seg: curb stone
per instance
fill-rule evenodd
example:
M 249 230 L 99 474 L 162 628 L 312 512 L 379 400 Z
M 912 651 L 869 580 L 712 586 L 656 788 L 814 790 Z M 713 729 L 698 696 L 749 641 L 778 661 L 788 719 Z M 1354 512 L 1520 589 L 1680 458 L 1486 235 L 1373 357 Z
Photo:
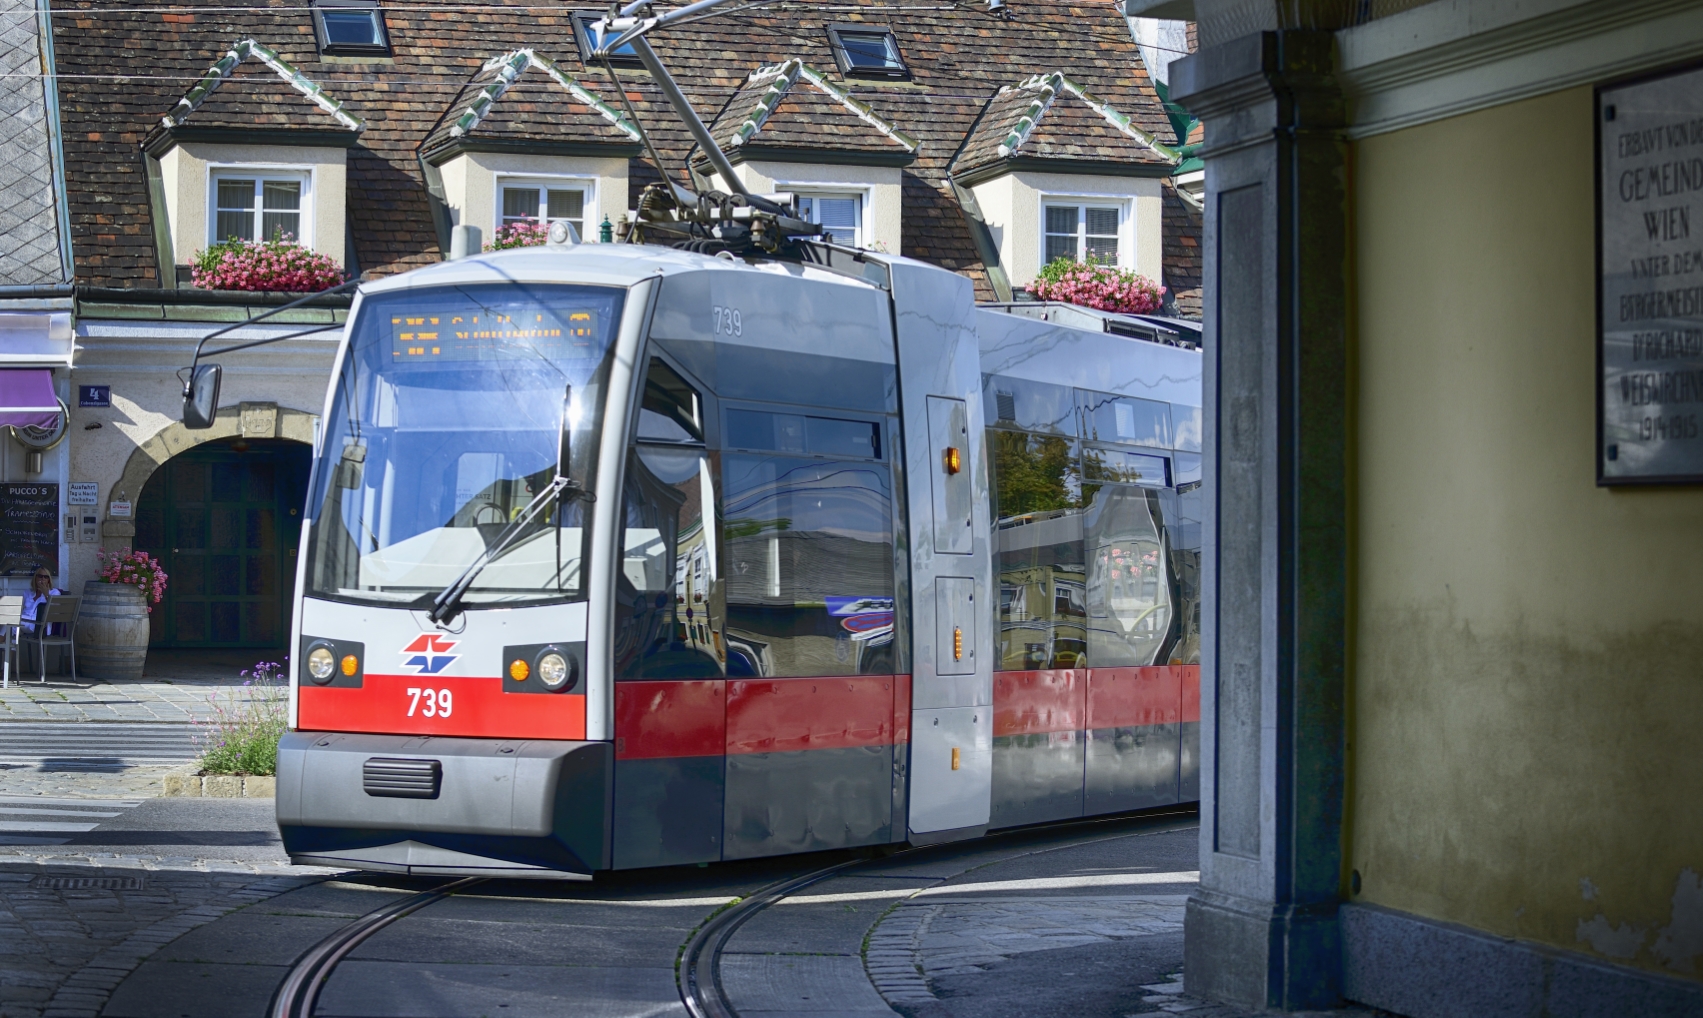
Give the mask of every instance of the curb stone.
M 168 773 L 163 778 L 163 797 L 271 798 L 275 796 L 276 778 L 271 776 L 200 775 L 195 772 L 199 769 L 191 767 Z
M 878 922 L 869 939 L 864 959 L 866 973 L 880 995 L 890 1004 L 922 1004 L 935 1002 L 938 998 L 932 993 L 923 974 L 918 944 L 929 923 L 942 909 L 937 905 L 918 906 L 902 903 Z

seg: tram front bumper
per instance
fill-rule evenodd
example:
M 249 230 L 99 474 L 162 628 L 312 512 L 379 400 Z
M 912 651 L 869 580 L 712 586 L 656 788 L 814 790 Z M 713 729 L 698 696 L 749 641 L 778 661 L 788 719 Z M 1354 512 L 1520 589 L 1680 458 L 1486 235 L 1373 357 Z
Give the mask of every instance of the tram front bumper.
M 584 878 L 608 865 L 608 827 L 612 790 L 612 746 L 605 742 L 482 739 L 291 731 L 279 741 L 276 810 L 285 849 L 296 863 L 409 873 Z

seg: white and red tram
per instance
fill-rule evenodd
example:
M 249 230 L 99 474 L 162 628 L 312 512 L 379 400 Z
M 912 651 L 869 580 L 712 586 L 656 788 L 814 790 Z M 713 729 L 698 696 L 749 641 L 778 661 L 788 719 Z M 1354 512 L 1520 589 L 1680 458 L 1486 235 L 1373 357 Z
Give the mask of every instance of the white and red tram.
M 558 876 L 849 847 L 971 838 L 989 829 L 1189 801 L 1198 797 L 1198 598 L 1201 358 L 1197 351 L 977 308 L 967 279 L 909 259 L 814 246 L 817 263 L 713 257 L 644 244 L 526 248 L 448 262 L 363 286 L 351 313 L 326 403 L 297 579 L 289 729 L 280 746 L 276 818 L 295 861 L 417 873 Z

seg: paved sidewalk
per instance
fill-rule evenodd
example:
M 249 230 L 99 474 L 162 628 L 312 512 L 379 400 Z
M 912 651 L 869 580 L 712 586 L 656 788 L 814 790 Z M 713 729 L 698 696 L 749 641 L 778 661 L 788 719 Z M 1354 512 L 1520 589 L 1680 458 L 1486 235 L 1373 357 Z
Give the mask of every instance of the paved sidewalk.
M 259 650 L 184 651 L 150 651 L 144 677 L 138 680 L 73 679 L 67 674 L 49 674 L 45 683 L 36 680 L 36 673 L 25 669 L 23 676 L 13 675 L 10 688 L 0 689 L 0 721 L 153 721 L 185 723 L 210 717 L 215 712 L 210 697 L 224 702 L 249 696 L 240 674 L 262 660 L 275 660 L 275 656 Z
M 261 650 L 151 651 L 142 680 L 114 681 L 49 674 L 45 683 L 37 682 L 30 672 L 22 680 L 15 674 L 10 688 L 0 689 L 0 749 L 24 745 L 46 723 L 66 725 L 67 737 L 74 731 L 79 742 L 99 743 L 100 735 L 121 733 L 137 723 L 163 723 L 191 733 L 193 723 L 210 719 L 220 705 L 227 709 L 252 697 L 253 687 L 245 687 L 240 674 L 262 660 L 277 660 L 277 656 Z M 111 753 L 87 761 L 61 751 L 38 760 L 0 759 L 0 794 L 60 797 L 151 797 L 163 794 L 163 776 L 180 765 L 148 760 L 110 759 Z M 36 723 L 10 730 L 8 723 Z

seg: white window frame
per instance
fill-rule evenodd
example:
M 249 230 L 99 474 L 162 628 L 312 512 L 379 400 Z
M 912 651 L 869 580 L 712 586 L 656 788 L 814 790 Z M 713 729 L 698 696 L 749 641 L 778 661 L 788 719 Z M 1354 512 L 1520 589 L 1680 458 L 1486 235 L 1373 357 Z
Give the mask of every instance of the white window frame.
M 1134 263 L 1134 204 L 1131 196 L 1103 194 L 1041 194 L 1037 208 L 1038 266 L 1048 265 L 1047 250 L 1048 229 L 1046 213 L 1048 206 L 1075 206 L 1078 210 L 1078 222 L 1076 236 L 1076 261 L 1085 261 L 1087 207 L 1117 207 L 1119 219 L 1117 237 L 1118 254 L 1115 263 L 1118 268 L 1131 269 Z
M 848 240 L 835 231 L 835 243 L 845 246 L 861 248 L 865 246 L 869 232 L 869 217 L 872 195 L 870 187 L 855 185 L 837 185 L 829 183 L 811 183 L 789 184 L 776 181 L 776 190 L 792 194 L 797 198 L 856 199 L 858 222 L 854 236 Z
M 255 233 L 259 233 L 263 224 L 263 182 L 285 180 L 302 183 L 302 189 L 299 209 L 301 228 L 293 240 L 297 245 L 312 250 L 314 245 L 314 205 L 315 173 L 312 167 L 282 166 L 271 164 L 209 164 L 206 200 L 206 230 L 209 245 L 225 242 L 228 238 L 217 236 L 218 202 L 218 185 L 221 179 L 255 178 Z M 265 240 L 270 238 L 256 236 L 248 240 Z
M 546 223 L 553 221 L 547 218 L 548 189 L 553 188 L 560 190 L 577 189 L 583 191 L 582 220 L 579 228 L 582 242 L 588 242 L 587 233 L 596 234 L 597 189 L 599 177 L 570 174 L 496 173 L 493 180 L 492 207 L 493 221 L 491 225 L 492 235 L 504 225 L 503 192 L 506 187 L 537 187 L 540 191 L 539 222 Z

